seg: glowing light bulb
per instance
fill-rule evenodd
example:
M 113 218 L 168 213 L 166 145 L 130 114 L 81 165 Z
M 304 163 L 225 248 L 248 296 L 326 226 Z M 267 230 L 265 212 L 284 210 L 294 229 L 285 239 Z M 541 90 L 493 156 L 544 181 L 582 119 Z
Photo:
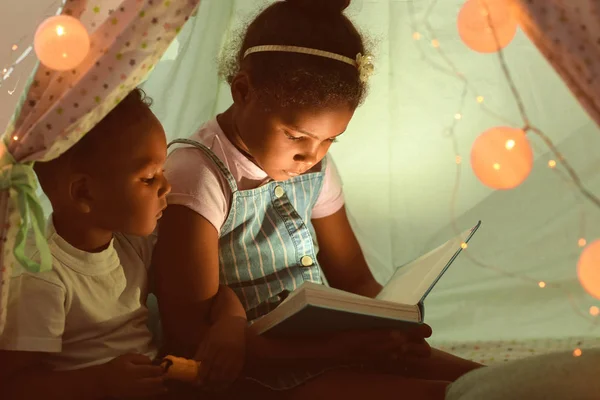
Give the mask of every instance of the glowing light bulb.
M 439 41 L 437 39 L 433 39 L 431 42 L 431 43 L 434 48 L 438 48 L 440 45 Z
M 456 113 L 454 117 L 457 121 L 458 120 L 462 119 L 462 115 L 460 113 Z
M 579 281 L 584 290 L 594 297 L 600 300 L 600 240 L 595 240 L 584 248 L 579 258 L 577 266 L 577 273 Z
M 582 350 L 580 348 L 576 348 L 573 352 L 573 356 L 576 357 L 580 357 L 582 354 Z
M 414 40 L 420 40 L 421 38 L 421 34 L 418 32 L 414 32 L 412 36 Z
M 15 44 L 10 48 L 14 51 L 16 51 L 18 49 L 18 45 Z
M 578 246 L 581 247 L 585 247 L 587 243 L 586 239 L 582 238 L 581 237 L 578 241 Z
M 482 96 L 477 96 L 476 101 L 477 99 L 477 102 L 481 104 L 482 103 L 484 102 L 484 97 Z
M 459 35 L 464 43 L 473 50 L 482 53 L 492 53 L 507 46 L 513 39 L 516 34 L 518 23 L 516 19 L 512 14 L 509 2 L 505 0 L 467 0 L 464 4 L 459 13 L 457 23 Z M 486 8 L 486 4 L 489 11 L 489 16 Z M 496 37 L 498 41 L 496 44 Z
M 555 160 L 549 160 L 548 165 L 551 168 L 555 168 L 557 164 Z
M 471 166 L 476 176 L 482 183 L 491 188 L 505 190 L 519 186 L 529 175 L 533 166 L 533 152 L 524 130 L 507 127 L 495 127 L 484 132 L 474 141 L 471 151 Z
M 540 281 L 538 284 L 538 285 L 540 288 L 544 288 L 546 287 L 546 283 L 544 281 Z
M 16 136 L 16 135 L 11 138 L 15 141 L 17 141 L 19 139 L 18 136 Z
M 461 244 L 461 248 L 463 249 L 467 249 L 468 245 L 468 244 L 464 242 L 462 243 Z
M 462 162 L 462 157 L 458 155 L 455 158 L 456 165 L 457 164 L 461 164 Z
M 43 64 L 48 68 L 59 71 L 65 71 L 74 69 L 84 60 L 90 49 L 90 39 L 86 29 L 80 21 L 73 17 L 65 15 L 57 15 L 49 18 L 42 22 L 35 33 L 34 44 L 34 50 L 40 61 Z
M 591 306 L 589 310 L 590 315 L 595 316 L 596 316 L 600 315 L 600 308 L 599 308 L 596 306 Z

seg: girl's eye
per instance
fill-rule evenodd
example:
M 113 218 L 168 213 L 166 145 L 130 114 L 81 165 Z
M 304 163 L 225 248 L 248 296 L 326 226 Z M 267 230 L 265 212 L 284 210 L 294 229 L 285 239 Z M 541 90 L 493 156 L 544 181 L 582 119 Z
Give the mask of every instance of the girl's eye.
M 294 136 L 287 132 L 285 132 L 286 137 L 290 140 L 294 141 L 298 141 L 304 138 L 302 137 L 300 137 Z
M 142 181 L 144 183 L 147 185 L 152 185 L 155 181 L 156 178 L 154 177 L 150 178 L 143 178 Z

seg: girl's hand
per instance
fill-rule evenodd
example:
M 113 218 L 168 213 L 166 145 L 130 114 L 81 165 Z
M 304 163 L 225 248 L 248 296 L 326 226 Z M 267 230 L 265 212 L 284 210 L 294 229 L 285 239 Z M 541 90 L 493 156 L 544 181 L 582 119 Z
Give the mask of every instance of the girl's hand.
M 201 362 L 200 369 L 199 383 L 207 388 L 216 390 L 225 388 L 232 384 L 240 375 L 245 363 L 246 337 L 247 322 L 245 318 L 229 316 L 219 319 L 211 326 L 204 340 L 199 347 L 195 357 L 195 359 Z
M 387 330 L 352 332 L 345 332 L 336 334 L 329 338 L 329 353 L 332 358 L 338 358 L 353 361 L 394 360 L 409 357 L 429 357 L 431 353 L 431 349 L 425 339 L 431 336 L 431 328 L 427 325 L 419 325 L 413 329 L 407 330 L 396 330 L 398 331 Z
M 338 360 L 344 362 L 363 362 L 382 360 L 394 361 L 402 357 L 429 357 L 430 349 L 424 338 L 431 336 L 431 328 L 426 325 L 418 325 L 411 329 L 393 331 L 389 330 L 354 331 L 336 333 L 327 335 L 275 338 L 255 335 L 250 328 L 248 338 L 248 360 L 251 365 L 292 365 L 297 366 L 301 364 L 311 365 L 316 361 L 327 361 Z

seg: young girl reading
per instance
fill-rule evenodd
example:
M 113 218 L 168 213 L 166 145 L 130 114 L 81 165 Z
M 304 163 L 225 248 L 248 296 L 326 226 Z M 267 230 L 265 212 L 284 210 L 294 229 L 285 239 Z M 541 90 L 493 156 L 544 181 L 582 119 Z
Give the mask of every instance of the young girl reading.
M 248 367 L 243 376 L 263 385 L 262 397 L 293 398 L 360 398 L 401 393 L 412 399 L 442 398 L 448 381 L 479 365 L 436 352 L 420 360 L 411 360 L 403 350 L 415 348 L 429 354 L 424 338 L 431 332 L 425 325 L 412 332 L 363 332 L 277 342 L 247 335 L 245 316 L 250 320 L 261 317 L 279 305 L 289 293 L 306 281 L 326 283 L 340 289 L 374 298 L 382 288 L 372 276 L 346 215 L 341 181 L 333 161 L 326 155 L 331 145 L 342 135 L 367 92 L 367 79 L 372 67 L 360 34 L 343 12 L 350 0 L 289 0 L 273 3 L 249 25 L 237 52 L 223 64 L 234 102 L 230 108 L 205 125 L 169 157 L 165 169 L 172 188 L 154 254 L 157 291 L 167 350 L 191 358 L 203 340 L 198 357 L 203 363 L 206 380 L 226 382 L 234 378 L 237 370 L 230 368 L 244 353 L 244 337 L 248 336 Z M 413 374 L 427 379 L 404 376 L 379 368 L 391 359 L 395 366 L 409 367 Z M 215 311 L 232 315 L 209 327 Z M 234 291 L 238 298 L 229 295 L 219 282 Z M 222 349 L 222 354 L 208 353 L 204 348 Z

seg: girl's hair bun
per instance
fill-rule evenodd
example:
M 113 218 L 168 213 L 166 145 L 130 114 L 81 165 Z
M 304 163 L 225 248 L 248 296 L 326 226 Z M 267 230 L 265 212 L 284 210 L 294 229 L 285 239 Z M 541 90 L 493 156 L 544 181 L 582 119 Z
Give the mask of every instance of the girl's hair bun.
M 350 4 L 351 0 L 286 0 L 286 2 L 297 7 L 315 14 L 341 14 Z

